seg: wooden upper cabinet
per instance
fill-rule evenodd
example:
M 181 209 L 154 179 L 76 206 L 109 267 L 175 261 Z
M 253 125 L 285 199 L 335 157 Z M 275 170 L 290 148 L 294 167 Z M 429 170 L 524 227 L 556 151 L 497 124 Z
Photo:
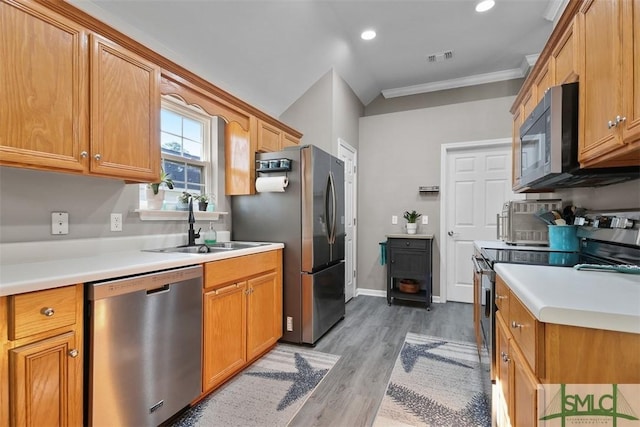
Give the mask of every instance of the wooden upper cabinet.
M 626 117 L 625 125 L 622 129 L 624 144 L 634 144 L 636 152 L 636 158 L 640 157 L 637 152 L 640 141 L 640 0 L 622 2 L 624 20 L 623 29 L 623 85 L 624 89 L 623 98 L 623 105 L 624 117 Z
M 286 132 L 281 129 L 262 120 L 258 120 L 257 150 L 261 152 L 268 152 L 279 151 L 286 147 L 300 145 L 300 139 Z
M 258 120 L 258 142 L 257 147 L 258 151 L 262 152 L 266 152 L 279 151 L 281 147 L 281 140 L 283 133 L 280 129 L 261 120 Z
M 543 67 L 539 75 L 536 77 L 534 86 L 535 88 L 536 96 L 532 98 L 534 99 L 533 108 L 534 108 L 544 96 L 545 93 L 552 84 L 551 74 L 550 69 L 550 63 L 546 63 Z
M 552 72 L 551 80 L 553 85 L 557 85 L 574 82 L 578 80 L 578 39 L 576 19 L 575 17 L 569 25 L 557 44 L 552 51 L 550 60 Z
M 285 132 L 283 135 L 282 144 L 282 148 L 288 147 L 291 146 L 296 146 L 300 145 L 300 139 L 289 134 Z
M 124 178 L 131 180 L 150 181 L 158 178 L 160 171 L 160 133 L 159 128 L 160 106 L 160 68 L 154 64 L 99 36 L 91 33 L 91 150 L 90 169 L 92 173 Z
M 81 172 L 86 168 L 86 160 L 81 158 L 81 153 L 87 150 L 88 111 L 87 106 L 88 99 L 87 36 L 85 30 L 77 24 L 35 3 L 9 1 L 0 2 L 0 90 L 2 97 L 0 104 L 0 164 L 20 166 L 41 169 L 57 169 Z
M 632 56 L 638 36 L 632 34 L 638 31 L 638 2 L 598 1 L 591 0 L 584 3 L 578 15 L 580 26 L 580 113 L 579 161 L 583 167 L 627 166 L 640 165 L 640 145 L 638 141 L 638 107 L 637 79 L 638 71 L 633 69 L 632 63 L 638 64 L 638 59 Z M 630 109 L 631 115 L 627 118 L 624 106 Z

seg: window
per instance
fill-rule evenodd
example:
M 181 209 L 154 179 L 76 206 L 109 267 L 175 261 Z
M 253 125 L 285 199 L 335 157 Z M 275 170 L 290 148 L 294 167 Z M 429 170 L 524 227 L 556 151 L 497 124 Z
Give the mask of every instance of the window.
M 171 97 L 164 97 L 162 101 L 160 126 L 161 134 L 161 147 L 162 167 L 174 182 L 174 190 L 165 189 L 165 204 L 163 209 L 168 210 L 174 209 L 180 195 L 185 191 L 193 195 L 207 194 L 214 202 L 216 191 L 215 167 L 217 163 L 217 118 L 210 116 L 205 112 L 197 107 L 189 106 Z

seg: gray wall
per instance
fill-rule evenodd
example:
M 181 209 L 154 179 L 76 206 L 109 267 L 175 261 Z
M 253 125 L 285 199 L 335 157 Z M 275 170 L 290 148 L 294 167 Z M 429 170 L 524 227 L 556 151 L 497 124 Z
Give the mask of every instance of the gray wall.
M 433 247 L 433 281 L 434 295 L 440 295 L 439 283 L 440 243 L 438 238 L 440 225 L 440 195 L 421 195 L 418 191 L 418 186 L 431 185 L 440 185 L 440 166 L 441 144 L 511 137 L 512 119 L 509 110 L 515 96 L 509 96 L 364 117 L 360 119 L 359 180 L 360 189 L 358 204 L 358 287 L 381 291 L 386 289 L 385 278 L 385 267 L 380 265 L 379 252 L 379 242 L 384 241 L 386 234 L 404 232 L 402 214 L 406 210 L 415 210 L 429 217 L 429 225 L 419 225 L 418 233 L 435 235 Z M 398 225 L 391 225 L 391 215 L 399 215 Z
M 364 107 L 347 83 L 332 69 L 331 69 L 295 102 L 280 116 L 280 120 L 303 133 L 302 143 L 317 146 L 330 153 L 337 155 L 338 151 L 338 138 L 345 140 L 354 147 L 358 148 L 359 134 L 358 120 L 364 114 Z
M 0 243 L 129 236 L 159 234 L 185 233 L 185 243 L 188 226 L 187 221 L 141 221 L 138 214 L 133 211 L 138 208 L 139 184 L 125 184 L 122 180 L 6 167 L 0 167 Z M 230 204 L 228 198 L 224 196 L 224 143 L 218 145 L 218 197 L 216 201 L 216 211 L 228 211 Z M 53 211 L 69 212 L 69 235 L 51 235 L 51 215 Z M 123 232 L 110 232 L 110 213 L 123 213 Z M 215 230 L 230 230 L 230 216 L 222 216 L 214 224 Z M 197 221 L 196 228 L 208 229 L 209 221 Z M 219 136 L 224 134 L 224 126 L 218 126 Z

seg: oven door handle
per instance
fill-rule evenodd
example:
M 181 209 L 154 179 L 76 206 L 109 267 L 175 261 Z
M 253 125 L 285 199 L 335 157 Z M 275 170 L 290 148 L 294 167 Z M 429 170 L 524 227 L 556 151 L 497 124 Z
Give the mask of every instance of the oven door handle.
M 490 268 L 488 264 L 484 259 L 480 257 L 472 256 L 471 258 L 474 265 L 475 272 L 482 275 L 488 276 L 492 282 L 495 280 L 495 272 Z
M 491 310 L 492 306 L 491 301 L 491 289 L 489 288 L 485 288 L 485 302 L 486 300 L 485 309 L 485 318 L 490 318 L 491 316 Z

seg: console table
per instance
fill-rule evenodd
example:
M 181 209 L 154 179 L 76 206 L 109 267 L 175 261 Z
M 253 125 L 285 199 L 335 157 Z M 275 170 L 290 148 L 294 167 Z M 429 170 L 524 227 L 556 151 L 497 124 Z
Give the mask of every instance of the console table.
M 422 235 L 394 234 L 387 236 L 386 250 L 387 254 L 387 301 L 390 306 L 394 299 L 424 302 L 428 311 L 432 300 L 432 249 L 433 235 Z M 403 279 L 413 279 L 419 282 L 419 290 L 416 294 L 399 291 L 399 282 Z

